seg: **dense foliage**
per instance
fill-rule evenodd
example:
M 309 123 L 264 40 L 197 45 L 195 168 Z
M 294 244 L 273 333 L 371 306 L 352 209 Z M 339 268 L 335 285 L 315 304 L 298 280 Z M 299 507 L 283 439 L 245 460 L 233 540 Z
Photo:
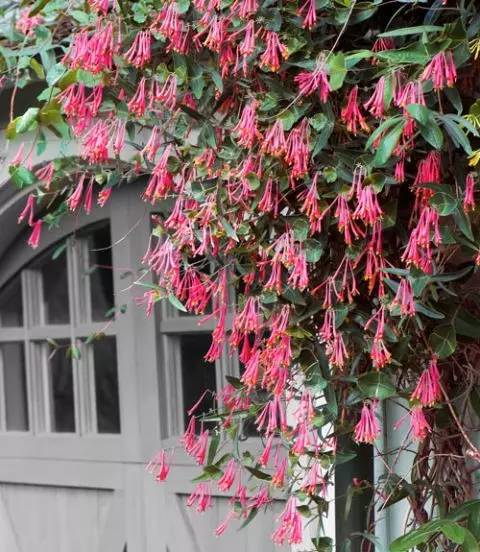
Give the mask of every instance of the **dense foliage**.
M 480 407 L 479 295 L 476 264 L 480 264 L 480 225 L 476 209 L 477 164 L 480 160 L 480 109 L 479 90 L 480 20 L 474 0 L 398 1 L 312 0 L 92 0 L 85 1 L 39 0 L 4 10 L 0 51 L 3 86 L 9 89 L 11 121 L 6 131 L 10 140 L 28 134 L 40 155 L 53 135 L 61 139 L 64 156 L 32 169 L 30 148 L 20 148 L 10 167 L 12 184 L 32 190 L 20 219 L 32 227 L 30 246 L 37 247 L 46 226 L 57 225 L 72 211 L 105 204 L 118 188 L 145 176 L 146 184 L 138 200 L 154 203 L 157 213 L 152 239 L 142 261 L 157 285 L 138 288 L 149 314 L 157 300 L 168 299 L 176 308 L 217 320 L 207 360 L 214 361 L 226 351 L 240 356 L 242 376 L 229 379 L 218 398 L 218 411 L 210 416 L 224 431 L 208 431 L 194 411 L 182 444 L 203 470 L 188 504 L 201 511 L 211 506 L 211 488 L 233 492 L 232 511 L 218 533 L 234 518 L 248 522 L 280 492 L 287 500 L 272 539 L 278 543 L 301 543 L 305 521 L 311 526 L 327 512 L 334 466 L 354 457 L 358 442 L 372 444 L 387 470 L 377 481 L 352 481 L 350 494 L 371 493 L 373 507 L 367 533 L 353 541 L 354 550 L 373 549 L 375 516 L 400 499 L 409 504 L 408 534 L 391 544 L 391 550 L 478 550 L 479 514 L 473 479 L 480 457 L 475 441 Z M 378 416 L 387 402 L 405 406 L 404 448 L 415 452 L 410 483 L 388 466 L 388 451 L 376 449 L 382 427 Z M 39 96 L 24 113 L 15 117 L 17 89 L 41 84 Z M 264 442 L 261 454 L 240 453 L 237 443 L 252 434 L 254 426 Z M 150 466 L 159 480 L 166 478 L 171 451 L 162 451 Z M 319 532 L 309 545 L 318 550 L 329 550 L 330 540 Z M 66 156 L 73 141 L 81 146 L 79 157 Z M 224 438 L 232 443 L 229 453 L 216 451 Z

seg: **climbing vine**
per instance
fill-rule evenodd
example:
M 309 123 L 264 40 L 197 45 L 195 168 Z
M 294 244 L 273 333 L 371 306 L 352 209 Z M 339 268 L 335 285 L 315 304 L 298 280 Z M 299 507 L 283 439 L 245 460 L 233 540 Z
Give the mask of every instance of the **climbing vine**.
M 317 0 L 40 0 L 4 7 L 0 46 L 0 67 L 10 120 L 5 134 L 18 150 L 9 167 L 12 185 L 31 191 L 18 221 L 31 227 L 29 245 L 37 248 L 45 231 L 79 210 L 89 213 L 94 203 L 104 206 L 120 187 L 136 187 L 139 200 L 155 205 L 152 236 L 142 260 L 144 268 L 135 285 L 149 316 L 158 300 L 216 322 L 206 360 L 213 362 L 225 353 L 239 356 L 240 377 L 228 377 L 212 412 L 199 416 L 194 406 L 181 446 L 199 464 L 199 475 L 187 505 L 201 512 L 211 507 L 214 487 L 232 496 L 230 513 L 216 531 L 220 535 L 230 523 L 247 524 L 278 495 L 286 500 L 272 537 L 276 543 L 303 543 L 318 551 L 331 549 L 331 535 L 322 535 L 321 522 L 331 505 L 334 468 L 354 458 L 361 444 L 371 444 L 376 461 L 384 465 L 383 474 L 370 481 L 352 480 L 349 495 L 368 494 L 372 504 L 363 535 L 353 535 L 342 545 L 357 550 L 374 550 L 375 523 L 394 502 L 405 501 L 410 511 L 403 536 L 389 544 L 392 550 L 478 550 L 480 506 L 475 499 L 475 476 L 480 460 L 477 438 L 480 403 L 479 291 L 480 227 L 476 203 L 480 154 L 480 16 L 474 0 L 397 1 Z M 413 455 L 411 475 L 396 473 L 391 458 L 403 452 L 378 444 L 393 431 L 403 431 L 404 445 Z M 161 451 L 148 467 L 159 482 L 166 479 L 173 450 Z M 57 160 L 33 165 L 52 138 L 61 143 Z M 393 403 L 405 410 L 393 429 L 384 425 L 381 413 Z M 19 112 L 21 90 L 31 86 L 37 92 L 29 107 Z M 263 446 L 258 456 L 244 447 L 260 437 Z

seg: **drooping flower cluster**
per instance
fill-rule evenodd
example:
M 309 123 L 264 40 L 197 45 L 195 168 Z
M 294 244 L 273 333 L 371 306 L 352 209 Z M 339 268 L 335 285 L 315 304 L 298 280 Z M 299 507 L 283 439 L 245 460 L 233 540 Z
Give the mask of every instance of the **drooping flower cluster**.
M 189 409 L 182 447 L 202 472 L 186 504 L 202 513 L 213 506 L 215 492 L 228 493 L 229 513 L 215 531 L 220 536 L 235 519 L 245 522 L 282 491 L 286 499 L 272 537 L 277 544 L 300 544 L 304 538 L 301 513 L 324 514 L 340 441 L 375 444 L 381 432 L 381 399 L 399 395 L 408 404 L 409 438 L 421 443 L 422 465 L 432 465 L 434 473 L 446 473 L 448 468 L 434 469 L 438 451 L 450 437 L 438 421 L 437 405 L 477 388 L 475 329 L 470 322 L 478 314 L 475 300 L 464 295 L 464 281 L 480 258 L 475 208 L 478 154 L 469 143 L 477 138 L 474 103 L 469 121 L 462 116 L 461 85 L 467 87 L 476 74 L 467 58 L 468 47 L 448 15 L 437 13 L 442 32 L 424 23 L 425 14 L 414 5 L 408 12 L 415 32 L 381 33 L 384 21 L 353 2 L 348 13 L 335 2 L 260 3 L 256 0 L 163 2 L 144 13 L 141 4 L 91 0 L 84 15 L 65 4 L 62 14 L 71 24 L 70 38 L 39 58 L 19 58 L 18 72 L 8 79 L 22 84 L 33 73 L 46 84 L 39 101 L 45 103 L 11 122 L 6 132 L 17 135 L 34 129 L 40 143 L 45 129 L 80 148 L 78 159 L 67 156 L 35 168 L 22 147 L 9 166 L 12 180 L 28 198 L 18 220 L 31 228 L 29 245 L 39 247 L 43 221 L 56 226 L 64 215 L 104 207 L 119 186 L 130 186 L 154 213 L 154 233 L 142 260 L 145 271 L 152 271 L 154 284 L 137 298 L 151 316 L 156 302 L 163 298 L 214 328 L 205 361 L 233 358 L 228 380 L 222 388 L 203 393 Z M 51 7 L 40 13 L 22 9 L 14 26 L 28 43 L 60 32 L 51 20 Z M 261 436 L 262 449 L 249 455 L 239 454 L 237 445 L 220 456 L 215 439 L 248 440 L 249 431 Z M 161 451 L 147 467 L 157 481 L 164 481 L 176 464 L 173 452 Z M 416 494 L 415 514 L 437 497 L 423 486 Z M 209 419 L 200 413 L 207 402 L 216 406 Z M 462 30 L 474 17 L 466 10 L 461 19 Z M 367 32 L 359 18 L 374 18 Z M 455 354 L 454 373 L 447 359 Z M 469 169 L 461 150 L 471 156 Z M 216 431 L 206 422 L 218 420 Z

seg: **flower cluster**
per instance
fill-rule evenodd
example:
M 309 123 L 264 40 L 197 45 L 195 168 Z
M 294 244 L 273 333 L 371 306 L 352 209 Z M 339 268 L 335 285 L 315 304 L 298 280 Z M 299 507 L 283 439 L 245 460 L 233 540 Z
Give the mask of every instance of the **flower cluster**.
M 24 57 L 11 81 L 31 78 L 46 79 L 41 108 L 34 108 L 8 125 L 10 137 L 45 128 L 75 142 L 81 153 L 33 169 L 31 155 L 21 148 L 9 167 L 12 180 L 21 188 L 32 187 L 18 220 L 31 226 L 30 246 L 38 247 L 43 220 L 55 226 L 69 213 L 103 207 L 119 186 L 145 176 L 138 198 L 155 208 L 154 233 L 141 261 L 156 283 L 138 299 L 149 315 L 162 297 L 214 326 L 206 361 L 213 362 L 227 355 L 239 359 L 240 372 L 215 393 L 217 429 L 211 430 L 198 408 L 205 396 L 192 407 L 181 445 L 202 473 L 186 504 L 202 513 L 214 505 L 213 491 L 229 493 L 231 509 L 215 533 L 222 534 L 233 520 L 246 520 L 284 491 L 286 501 L 272 537 L 276 544 L 299 544 L 304 537 L 300 512 L 321 516 L 325 511 L 338 454 L 345 442 L 377 446 L 383 427 L 380 412 L 395 397 L 405 406 L 411 425 L 404 442 L 418 449 L 418 465 L 433 467 L 409 498 L 416 524 L 422 522 L 426 503 L 433 506 L 459 468 L 465 446 L 473 459 L 472 443 L 456 426 L 472 415 L 466 396 L 480 385 L 478 370 L 478 294 L 467 282 L 480 258 L 478 219 L 475 213 L 480 152 L 471 148 L 479 133 L 471 119 L 480 108 L 471 97 L 461 102 L 476 73 L 463 26 L 477 27 L 474 13 L 465 8 L 438 10 L 436 25 L 425 25 L 423 9 L 414 5 L 383 34 L 386 19 L 377 5 L 367 9 L 352 2 L 349 11 L 334 1 L 259 2 L 254 0 L 139 3 L 92 0 L 83 18 L 76 7 L 65 2 L 61 16 L 73 21 L 67 47 L 47 7 L 44 14 L 22 9 L 15 25 L 25 42 L 52 36 L 50 55 L 26 63 Z M 247 439 L 247 422 L 262 439 L 262 450 L 247 457 L 235 451 L 217 455 L 215 439 Z M 147 467 L 157 481 L 163 482 L 175 465 L 174 451 L 161 451 Z M 380 481 L 371 481 L 375 502 L 389 496 Z M 448 492 L 448 509 L 466 498 L 466 494 Z M 450 463 L 435 464 L 453 451 Z M 472 104 L 470 120 L 461 110 Z M 449 427 L 446 412 L 454 413 Z

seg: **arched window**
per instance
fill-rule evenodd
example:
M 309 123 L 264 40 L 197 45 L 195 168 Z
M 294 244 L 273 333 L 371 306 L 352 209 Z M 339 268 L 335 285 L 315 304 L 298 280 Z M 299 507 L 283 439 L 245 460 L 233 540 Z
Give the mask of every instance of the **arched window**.
M 118 386 L 117 354 L 114 318 L 115 314 L 113 285 L 110 229 L 108 221 L 90 226 L 50 246 L 18 271 L 0 290 L 0 390 L 1 394 L 0 431 L 27 431 L 32 433 L 115 434 L 121 432 Z

